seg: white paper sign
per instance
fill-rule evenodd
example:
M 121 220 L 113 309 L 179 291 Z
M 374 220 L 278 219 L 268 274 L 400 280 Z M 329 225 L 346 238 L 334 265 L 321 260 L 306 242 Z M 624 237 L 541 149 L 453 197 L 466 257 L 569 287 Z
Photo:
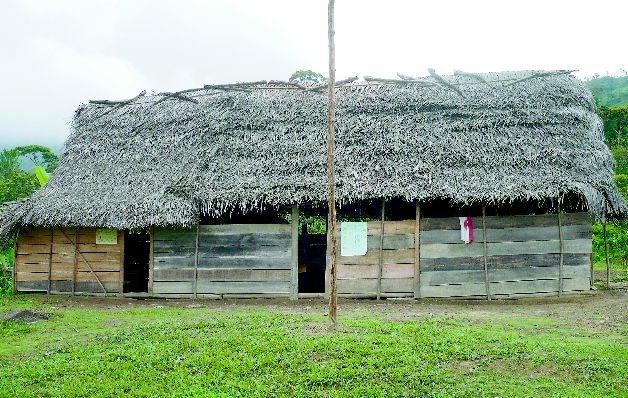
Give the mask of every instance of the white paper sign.
M 96 234 L 96 244 L 104 244 L 113 245 L 117 244 L 117 229 L 97 229 Z
M 367 222 L 341 222 L 341 256 L 362 256 L 367 254 Z

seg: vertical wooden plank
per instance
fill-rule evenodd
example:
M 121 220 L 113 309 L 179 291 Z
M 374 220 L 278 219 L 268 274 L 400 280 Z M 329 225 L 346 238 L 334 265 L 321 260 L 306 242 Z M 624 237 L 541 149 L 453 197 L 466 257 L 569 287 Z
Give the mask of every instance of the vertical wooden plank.
M 124 286 L 125 252 L 125 235 L 126 235 L 124 230 L 119 230 L 118 233 L 119 237 L 118 240 L 120 247 L 120 258 L 119 281 L 119 296 L 124 296 Z
M 482 208 L 482 216 L 483 238 L 483 260 L 484 264 L 485 284 L 487 300 L 491 301 L 490 289 L 490 285 L 488 273 L 487 249 L 487 234 L 485 205 Z
M 195 248 L 194 269 L 193 292 L 193 296 L 195 300 L 197 298 L 198 286 L 198 273 L 199 251 L 199 237 L 200 223 L 200 219 L 198 224 L 197 222 L 196 232 L 195 243 Z
M 330 284 L 329 278 L 330 276 L 330 246 L 331 238 L 330 234 L 329 227 L 328 217 L 325 217 L 326 239 L 326 245 L 325 268 L 325 280 L 324 295 L 324 299 L 329 300 L 330 288 L 329 290 Z
M 74 295 L 76 290 L 77 269 L 78 267 L 78 257 L 77 253 L 78 249 L 78 228 L 75 227 L 74 240 L 73 266 L 72 287 L 72 295 Z
M 16 279 L 17 273 L 17 262 L 18 244 L 20 232 L 20 228 L 17 229 L 14 245 L 13 267 L 12 273 L 13 281 L 12 279 L 13 285 L 13 293 L 17 292 L 17 283 Z
M 152 225 L 150 228 L 150 232 L 149 255 L 149 282 L 148 291 L 149 293 L 153 293 L 154 271 L 154 228 Z
M 562 228 L 561 209 L 559 203 L 557 207 L 558 219 L 559 245 L 560 255 L 559 266 L 558 285 L 559 283 L 558 290 L 558 297 L 562 296 L 563 286 L 563 278 L 564 256 L 564 244 Z
M 418 201 L 416 201 L 415 208 L 415 231 L 414 254 L 414 298 L 421 298 L 420 281 L 420 236 L 421 232 L 420 217 L 420 205 Z
M 606 270 L 606 285 L 608 289 L 610 286 L 610 266 L 608 250 L 607 231 L 606 225 L 606 221 L 604 221 L 603 226 L 603 232 L 604 248 L 605 252 Z
M 47 294 L 50 294 L 51 290 L 51 279 L 52 267 L 53 247 L 54 227 L 51 227 L 50 232 L 50 243 L 49 256 L 48 273 L 48 277 Z
M 594 285 L 594 269 L 593 264 L 594 266 L 593 259 L 593 253 L 591 253 L 589 259 L 590 257 L 590 288 L 593 289 Z
M 378 270 L 377 289 L 376 296 L 377 300 L 380 300 L 382 287 L 383 262 L 384 240 L 384 235 L 385 213 L 385 199 L 382 198 L 381 203 L 380 228 L 380 242 L 379 255 Z
M 298 297 L 298 237 L 299 213 L 299 209 L 296 205 L 292 207 L 291 232 L 292 233 L 291 252 L 291 259 L 292 261 L 291 268 L 290 299 L 295 301 Z

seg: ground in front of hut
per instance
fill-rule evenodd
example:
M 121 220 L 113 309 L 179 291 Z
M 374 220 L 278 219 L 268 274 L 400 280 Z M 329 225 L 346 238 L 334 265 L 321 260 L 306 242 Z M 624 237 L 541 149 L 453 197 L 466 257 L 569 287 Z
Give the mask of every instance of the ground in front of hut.
M 452 301 L 354 300 L 340 301 L 337 330 L 330 329 L 325 316 L 326 304 L 323 300 L 228 300 L 224 301 L 152 300 L 24 295 L 0 298 L 0 314 L 23 307 L 52 314 L 52 318 L 32 323 L 0 321 L 0 397 L 147 396 L 225 396 L 330 396 L 519 397 L 542 396 L 586 397 L 597 396 L 628 396 L 628 290 L 598 290 L 591 296 L 533 299 L 514 301 Z

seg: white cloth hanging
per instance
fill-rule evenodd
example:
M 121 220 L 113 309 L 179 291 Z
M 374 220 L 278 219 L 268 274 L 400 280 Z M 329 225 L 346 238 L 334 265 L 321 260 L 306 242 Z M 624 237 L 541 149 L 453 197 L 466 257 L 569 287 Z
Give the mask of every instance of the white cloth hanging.
M 473 240 L 473 230 L 472 221 L 471 217 L 459 217 L 460 226 L 461 240 L 465 242 L 466 244 L 470 244 Z

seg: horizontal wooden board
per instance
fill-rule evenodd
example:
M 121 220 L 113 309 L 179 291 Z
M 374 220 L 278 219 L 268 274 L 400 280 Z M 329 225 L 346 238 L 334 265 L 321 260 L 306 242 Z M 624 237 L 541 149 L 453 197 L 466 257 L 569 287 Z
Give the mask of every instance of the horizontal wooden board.
M 536 267 L 518 268 L 489 270 L 488 277 L 490 282 L 501 282 L 527 280 L 552 279 L 558 279 L 559 271 L 559 266 L 552 267 Z M 483 283 L 485 280 L 485 274 L 484 270 L 463 270 L 461 271 L 434 271 L 421 273 L 421 285 L 428 285 L 457 284 L 474 283 Z M 584 266 L 578 267 L 563 267 L 563 278 L 588 278 L 590 270 Z
M 162 268 L 187 268 L 194 267 L 195 260 L 193 256 L 180 257 L 178 256 L 161 256 L 155 255 L 153 259 L 153 265 L 155 269 Z
M 511 255 L 491 256 L 487 257 L 488 269 L 513 268 L 523 268 L 531 266 L 536 266 L 540 267 L 545 266 L 558 266 L 560 262 L 560 254 L 555 253 L 553 254 L 531 254 Z M 574 254 L 570 253 L 563 255 L 563 261 L 565 266 L 590 266 L 591 259 L 589 254 Z
M 483 256 L 484 251 L 482 242 L 475 241 L 469 244 L 462 242 L 454 244 L 429 244 L 421 245 L 420 252 L 421 258 L 444 258 L 467 257 L 472 257 Z
M 383 244 L 384 249 L 388 250 L 405 249 L 414 249 L 414 234 L 400 234 L 398 235 L 384 235 Z M 381 245 L 381 236 L 372 235 L 367 237 L 367 249 L 379 249 Z M 341 244 L 341 238 L 338 236 L 337 243 L 338 252 L 340 252 Z
M 257 270 L 239 269 L 198 269 L 198 279 L 210 281 L 290 281 L 290 270 Z M 189 269 L 166 269 L 154 270 L 154 281 L 190 281 L 194 280 L 194 268 Z
M 487 242 L 501 242 L 559 240 L 558 225 L 549 227 L 529 227 L 494 229 L 487 229 Z M 421 231 L 421 244 L 440 243 L 457 243 L 461 242 L 459 229 L 455 230 L 437 230 Z M 574 239 L 591 239 L 591 229 L 590 225 L 571 225 L 563 227 L 563 239 L 567 240 Z M 483 242 L 483 230 L 477 227 L 473 230 L 475 242 Z
M 560 241 L 539 241 L 517 242 L 511 242 L 489 243 L 487 247 L 488 256 L 499 255 L 541 254 L 556 253 L 560 253 Z M 563 253 L 568 253 L 587 254 L 592 252 L 592 244 L 590 239 L 579 239 L 575 240 L 567 240 L 563 241 Z
M 337 269 L 337 279 L 376 278 L 377 278 L 379 271 L 379 265 L 339 265 Z M 413 278 L 414 274 L 414 264 L 383 264 L 382 271 L 382 278 Z
M 47 291 L 48 285 L 48 281 L 16 281 L 16 287 L 17 291 L 24 292 Z M 88 293 L 104 293 L 104 292 L 100 285 L 96 282 L 77 282 L 75 285 L 75 292 L 79 293 L 83 292 Z M 51 292 L 68 293 L 72 292 L 72 281 L 51 281 Z M 114 282 L 103 282 L 104 287 L 108 293 L 115 293 L 119 292 L 119 281 Z
M 534 266 L 557 266 L 560 261 L 560 254 L 524 254 L 520 255 L 509 255 L 491 256 L 487 257 L 487 264 L 489 269 L 512 268 L 516 268 Z M 477 257 L 437 258 L 421 258 L 421 272 L 454 270 L 479 270 L 484 268 L 484 260 L 482 255 Z M 564 266 L 571 266 L 590 265 L 590 254 L 564 254 Z
M 486 216 L 486 225 L 487 229 L 509 228 L 534 227 L 544 227 L 555 226 L 558 222 L 558 218 L 557 214 L 546 214 L 542 215 L 526 215 L 504 216 Z M 442 218 L 425 218 L 421 219 L 421 230 L 425 230 L 442 229 L 459 230 L 460 226 L 458 217 L 444 217 Z M 591 225 L 591 219 L 588 213 L 564 213 L 561 217 L 563 225 Z M 482 216 L 471 216 L 475 229 L 482 229 Z
M 377 291 L 378 279 L 338 279 L 337 284 L 338 294 L 355 294 L 376 293 Z M 411 278 L 399 278 L 397 279 L 382 279 L 381 284 L 381 291 L 389 293 L 400 292 L 405 292 L 409 293 L 414 291 L 414 280 Z
M 395 235 L 414 234 L 415 228 L 415 220 L 414 219 L 410 220 L 390 221 L 384 221 L 384 235 Z M 367 236 L 381 236 L 381 221 L 368 221 L 367 224 Z M 340 236 L 340 232 L 342 224 L 340 222 L 336 229 L 337 236 Z
M 249 233 L 245 234 L 205 234 L 199 237 L 199 248 L 205 248 L 217 246 L 222 247 L 246 247 L 269 246 L 277 246 L 290 247 L 292 239 L 291 235 L 287 233 L 266 233 L 262 234 L 254 233 Z
M 183 282 L 181 281 L 173 282 L 153 281 L 153 293 L 158 294 L 169 294 L 173 293 L 178 294 L 192 294 L 194 291 L 194 285 L 192 281 L 187 281 Z
M 490 283 L 490 289 L 491 295 L 499 295 L 558 292 L 559 281 L 557 279 L 553 280 L 518 281 L 512 282 L 498 282 Z M 428 285 L 424 285 L 422 280 L 421 285 L 421 293 L 422 297 L 454 297 L 477 296 L 486 296 L 486 289 L 484 283 L 469 283 L 457 285 L 451 284 L 434 286 Z M 563 279 L 563 291 L 585 291 L 590 289 L 589 278 L 580 278 L 576 279 Z
M 240 247 L 230 246 L 213 246 L 199 247 L 199 258 L 214 257 L 225 257 L 230 256 L 241 257 L 245 257 L 249 256 L 262 258 L 267 257 L 291 256 L 291 245 L 286 245 L 284 246 L 244 246 Z
M 198 268 L 235 268 L 258 269 L 291 269 L 291 256 L 263 257 L 265 258 L 253 257 L 240 257 L 231 256 L 227 257 L 215 257 L 199 258 Z
M 246 293 L 250 294 L 277 293 L 290 293 L 290 282 L 286 281 L 249 282 L 235 282 L 231 281 L 227 282 L 217 282 L 202 280 L 197 281 L 197 287 L 198 293 L 209 294 L 231 294 Z
M 414 263 L 414 249 L 401 249 L 397 250 L 383 250 L 383 262 L 386 263 L 396 264 L 401 263 Z M 379 264 L 380 250 L 368 250 L 365 256 L 337 256 L 337 264 L 361 264 L 365 265 L 372 264 Z
M 291 234 L 290 224 L 227 224 L 223 225 L 200 225 L 199 232 L 202 235 L 211 234 L 209 235 L 228 234 L 247 234 L 251 233 L 256 234 Z

